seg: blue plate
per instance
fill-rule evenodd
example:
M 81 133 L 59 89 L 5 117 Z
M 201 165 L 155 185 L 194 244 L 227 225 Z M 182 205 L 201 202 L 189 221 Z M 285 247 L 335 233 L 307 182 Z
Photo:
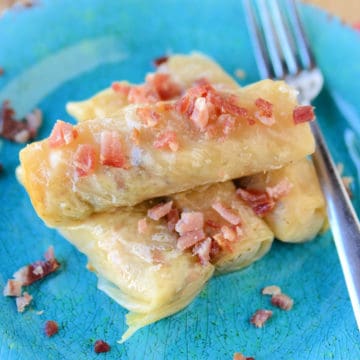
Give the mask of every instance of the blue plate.
M 46 228 L 36 215 L 24 190 L 16 181 L 15 170 L 21 145 L 1 141 L 0 158 L 5 170 L 0 176 L 0 201 L 1 205 L 0 228 L 0 288 L 20 266 L 40 258 L 48 245 L 53 244 L 62 266 L 61 271 L 27 289 L 35 299 L 30 309 L 18 315 L 13 299 L 0 296 L 0 359 L 87 359 L 98 358 L 93 349 L 94 340 L 101 338 L 109 342 L 112 347 L 110 352 L 100 356 L 106 359 L 232 359 L 233 353 L 238 351 L 258 359 L 360 359 L 360 338 L 353 315 L 332 237 L 329 232 L 310 243 L 295 245 L 275 243 L 272 250 L 263 260 L 240 272 L 212 279 L 202 293 L 183 311 L 139 331 L 124 344 L 116 344 L 125 328 L 124 310 L 96 288 L 96 277 L 85 269 L 86 258 L 53 230 Z M 246 28 L 241 0 L 203 1 L 79 0 L 41 0 L 37 6 L 20 12 L 11 11 L 0 19 L 0 65 L 6 72 L 0 79 L 0 101 L 9 98 L 20 116 L 37 106 L 43 110 L 46 119 L 38 138 L 46 138 L 57 117 L 71 121 L 64 108 L 66 101 L 83 99 L 109 85 L 114 79 L 128 79 L 134 82 L 140 81 L 151 66 L 152 59 L 167 52 L 184 53 L 196 50 L 209 54 L 231 73 L 240 68 L 247 72 L 243 84 L 259 80 Z M 358 191 L 360 115 L 360 34 L 344 26 L 316 8 L 301 5 L 301 11 L 319 63 L 325 74 L 326 87 L 315 103 L 319 119 L 336 162 L 344 163 L 346 175 L 354 177 L 353 191 L 355 208 L 360 211 Z M 277 284 L 296 301 L 290 313 L 274 309 L 274 316 L 264 328 L 257 329 L 249 325 L 248 319 L 256 309 L 270 306 L 269 299 L 260 295 L 260 289 L 267 284 Z M 59 334 L 47 339 L 43 333 L 44 322 L 49 319 L 56 320 L 60 326 Z

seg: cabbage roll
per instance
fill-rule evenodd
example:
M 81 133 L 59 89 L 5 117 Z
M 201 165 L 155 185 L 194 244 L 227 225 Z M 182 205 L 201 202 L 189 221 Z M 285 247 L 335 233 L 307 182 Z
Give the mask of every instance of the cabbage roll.
M 241 179 L 238 182 L 241 187 L 245 189 L 253 189 L 261 191 L 271 190 L 286 180 L 290 186 L 286 194 L 277 200 L 273 209 L 264 215 L 264 219 L 274 233 L 275 237 L 281 241 L 294 243 L 307 241 L 313 239 L 322 229 L 326 224 L 326 206 L 314 166 L 311 160 L 306 158 L 278 170 L 259 174 Z
M 203 80 L 188 90 L 178 99 L 145 104 L 132 104 L 122 108 L 116 117 L 84 121 L 73 127 L 60 121 L 55 126 L 49 138 L 29 145 L 20 152 L 22 181 L 39 216 L 50 226 L 56 226 L 81 220 L 92 214 L 112 210 L 118 207 L 132 206 L 145 200 L 187 190 L 202 185 L 223 181 L 279 168 L 293 161 L 299 160 L 314 151 L 314 140 L 308 123 L 297 123 L 294 114 L 298 112 L 295 92 L 283 82 L 266 80 L 232 92 L 215 90 L 208 82 Z
M 237 197 L 234 184 L 230 182 L 201 187 L 197 189 L 165 198 L 149 201 L 130 208 L 123 208 L 112 213 L 94 214 L 78 225 L 59 228 L 60 232 L 83 253 L 87 255 L 89 262 L 89 268 L 93 269 L 99 277 L 99 288 L 131 312 L 127 316 L 128 331 L 123 335 L 123 341 L 139 328 L 179 311 L 191 302 L 211 276 L 215 267 L 220 272 L 227 272 L 244 267 L 263 256 L 270 249 L 273 239 L 273 234 L 262 219 L 258 218 L 244 202 Z
M 217 63 L 202 54 L 195 53 L 190 55 L 174 55 L 169 57 L 162 65 L 158 67 L 157 72 L 167 74 L 183 89 L 189 88 L 197 79 L 206 78 L 212 84 L 219 89 L 224 89 L 235 90 L 239 87 L 235 80 L 230 77 Z M 126 94 L 114 91 L 111 87 L 101 91 L 94 96 L 87 100 L 78 102 L 69 102 L 67 105 L 67 110 L 78 122 L 91 119 L 111 117 L 118 112 L 120 108 L 130 104 Z M 122 81 L 121 84 L 127 85 L 127 82 Z

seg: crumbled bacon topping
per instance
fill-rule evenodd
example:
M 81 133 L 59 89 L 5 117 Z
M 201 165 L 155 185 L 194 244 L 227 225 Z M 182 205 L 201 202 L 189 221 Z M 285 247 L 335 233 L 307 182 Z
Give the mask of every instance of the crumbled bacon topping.
M 266 187 L 266 191 L 267 193 L 272 199 L 277 200 L 282 197 L 288 195 L 293 186 L 293 184 L 289 182 L 289 181 L 286 177 L 279 182 L 275 185 L 271 187 Z
M 194 122 L 195 126 L 201 130 L 205 129 L 208 123 L 209 119 L 209 113 L 206 101 L 206 98 L 202 97 L 198 97 L 195 101 L 194 106 L 194 108 L 190 117 L 190 119 Z
M 106 130 L 101 132 L 100 141 L 100 164 L 120 168 L 124 168 L 125 166 L 126 160 L 123 149 L 119 133 L 116 131 L 108 131 Z
M 275 119 L 273 115 L 273 104 L 266 100 L 262 98 L 258 98 L 255 102 L 255 106 L 259 110 L 255 112 L 255 116 L 259 121 L 265 125 L 270 126 L 274 124 L 275 123 Z
M 178 144 L 176 133 L 172 131 L 168 131 L 166 132 L 161 134 L 157 136 L 153 144 L 156 149 L 168 149 L 174 152 L 178 151 L 179 147 L 179 142 Z
M 97 340 L 95 343 L 94 347 L 94 351 L 97 353 L 105 353 L 110 351 L 110 345 L 106 342 L 102 340 Z
M 212 239 L 208 237 L 203 241 L 199 242 L 193 247 L 193 254 L 198 256 L 199 260 L 202 265 L 206 265 L 209 263 L 211 255 L 211 251 Z
M 236 352 L 235 354 L 234 352 L 233 359 L 234 360 L 256 360 L 252 357 L 247 357 L 240 353 Z
M 63 146 L 68 145 L 74 141 L 78 136 L 78 132 L 77 131 L 72 125 L 61 120 L 58 120 L 53 128 L 51 133 L 48 139 L 49 146 L 52 148 L 62 147 Z
M 22 282 L 20 281 L 9 279 L 7 282 L 6 286 L 4 287 L 3 294 L 5 296 L 17 296 L 15 297 L 21 296 L 22 288 Z
M 297 106 L 293 111 L 293 119 L 295 124 L 301 124 L 301 123 L 313 121 L 315 119 L 314 108 L 315 107 L 308 105 L 304 105 L 306 106 Z
M 147 220 L 146 218 L 143 218 L 138 221 L 138 233 L 141 234 L 145 234 L 147 231 L 148 227 Z
M 45 334 L 47 337 L 51 337 L 57 333 L 58 333 L 59 328 L 57 322 L 53 321 L 54 320 L 48 320 L 50 321 L 46 321 L 44 329 Z
M 220 216 L 233 225 L 237 225 L 241 223 L 241 219 L 239 215 L 234 209 L 227 207 L 223 204 L 221 202 L 217 202 L 212 205 L 212 207 Z
M 175 227 L 177 223 L 179 220 L 179 213 L 178 209 L 174 208 L 175 209 L 171 209 L 171 210 L 167 215 L 167 222 L 168 230 L 172 232 L 173 231 L 175 230 Z
M 3 76 L 4 74 L 4 70 L 1 66 L 0 68 L 0 76 Z
M 229 226 L 225 225 L 224 224 L 221 228 L 221 231 L 224 238 L 225 239 L 231 242 L 233 242 L 237 240 L 237 233 L 235 229 Z
M 199 230 L 189 231 L 180 236 L 177 241 L 177 248 L 180 250 L 184 250 L 189 248 L 193 246 L 205 238 L 205 234 L 203 230 L 201 229 Z
M 288 295 L 281 293 L 277 293 L 279 294 L 274 294 L 271 299 L 271 303 L 279 308 L 283 310 L 287 310 L 287 311 L 292 309 L 294 302 L 292 298 L 291 299 Z
M 119 93 L 125 96 L 128 96 L 130 90 L 131 86 L 123 83 L 118 82 L 114 82 L 111 87 L 114 92 Z
M 169 214 L 172 208 L 173 201 L 170 201 L 166 203 L 161 203 L 155 206 L 148 210 L 147 215 L 149 218 L 156 221 Z
M 168 56 L 160 56 L 162 57 L 155 58 L 153 61 L 153 65 L 156 67 L 158 67 L 163 64 L 167 62 L 169 58 Z
M 16 304 L 18 312 L 24 312 L 25 308 L 30 304 L 33 298 L 31 295 L 26 292 L 24 292 L 22 296 L 16 297 Z
M 176 83 L 173 80 L 169 74 L 159 73 L 153 73 L 155 74 L 150 74 L 146 76 L 146 84 L 147 84 L 154 89 L 158 96 L 159 100 L 170 100 L 180 96 L 182 92 L 182 88 Z
M 253 189 L 249 189 L 245 190 L 239 187 L 236 192 L 253 210 L 258 216 L 264 216 L 274 208 L 275 204 L 274 200 L 271 198 L 267 192 Z
M 15 119 L 15 111 L 10 105 L 9 101 L 4 101 L 0 110 L 0 136 L 6 139 L 19 143 L 23 143 L 28 141 L 36 137 L 38 129 L 41 125 L 42 121 L 42 112 L 38 109 L 36 109 L 32 112 L 26 115 L 24 119 L 20 121 Z
M 263 327 L 263 326 L 268 319 L 272 317 L 273 313 L 271 310 L 261 309 L 255 312 L 251 318 L 250 321 L 254 326 L 259 328 Z
M 136 113 L 142 122 L 148 127 L 153 127 L 157 125 L 159 121 L 160 117 L 160 114 L 157 112 L 147 107 L 141 107 L 136 110 Z
M 275 285 L 271 285 L 264 287 L 262 290 L 262 294 L 265 295 L 276 295 L 281 293 L 281 288 Z
M 89 144 L 80 144 L 77 148 L 73 158 L 73 162 L 75 170 L 77 176 L 81 177 L 89 175 L 94 172 L 96 165 L 96 151 L 93 145 Z
M 53 250 L 48 250 L 46 254 L 47 258 L 45 261 L 40 260 L 28 265 L 21 268 L 16 272 L 14 273 L 13 277 L 18 281 L 24 286 L 29 285 L 36 281 L 41 279 L 46 276 L 55 271 L 59 268 L 60 264 L 54 256 L 53 254 Z
M 181 235 L 191 231 L 200 230 L 204 227 L 204 216 L 202 212 L 182 212 L 180 220 L 176 223 L 175 230 Z

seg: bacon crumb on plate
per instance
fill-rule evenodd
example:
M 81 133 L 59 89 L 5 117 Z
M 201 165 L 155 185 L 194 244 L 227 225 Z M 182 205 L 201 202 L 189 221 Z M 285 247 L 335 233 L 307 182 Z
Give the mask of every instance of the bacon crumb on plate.
M 278 286 L 274 285 L 270 285 L 265 287 L 262 289 L 262 294 L 265 295 L 276 295 L 281 293 L 281 288 Z
M 46 321 L 44 329 L 44 331 L 47 337 L 51 337 L 57 333 L 58 333 L 59 328 L 57 322 L 56 322 L 52 320 L 48 320 L 50 321 Z
M 209 262 L 211 257 L 211 253 L 212 239 L 208 237 L 205 240 L 198 243 L 194 246 L 193 250 L 193 254 L 198 256 L 199 260 L 202 265 L 207 265 Z
M 273 313 L 271 310 L 261 309 L 255 312 L 251 318 L 250 321 L 254 326 L 259 328 L 263 327 L 266 321 L 272 317 Z
M 22 282 L 17 280 L 9 279 L 7 282 L 6 286 L 4 287 L 3 294 L 5 296 L 14 296 L 18 297 L 21 296 L 22 288 Z
M 212 206 L 213 209 L 224 219 L 233 225 L 237 225 L 240 224 L 241 220 L 240 216 L 231 208 L 230 208 L 219 202 L 215 202 Z
M 253 210 L 258 216 L 264 216 L 274 208 L 275 204 L 274 200 L 271 198 L 267 192 L 253 189 L 246 189 L 238 188 L 236 192 Z
M 30 304 L 33 298 L 31 295 L 26 292 L 24 292 L 22 296 L 16 297 L 16 304 L 18 312 L 24 312 L 25 308 Z
M 205 238 L 206 235 L 202 229 L 198 230 L 196 230 L 187 232 L 180 236 L 177 241 L 177 248 L 180 250 L 185 250 L 192 247 L 193 246 L 198 243 Z
M 153 144 L 153 146 L 157 149 L 168 149 L 174 152 L 178 151 L 179 147 L 179 142 L 178 144 L 176 133 L 172 131 L 168 131 L 166 132 L 161 134 L 157 136 Z
M 234 352 L 233 359 L 234 360 L 256 360 L 252 357 L 247 357 L 240 353 L 236 352 L 235 354 Z
M 153 61 L 153 65 L 156 67 L 158 67 L 163 64 L 167 62 L 169 58 L 168 56 L 160 56 L 162 57 L 155 58 Z
M 271 301 L 272 304 L 277 307 L 283 310 L 287 310 L 287 311 L 292 309 L 294 303 L 293 299 L 288 296 L 288 295 L 281 293 L 280 293 L 272 296 Z
M 166 203 L 161 203 L 157 205 L 156 205 L 148 210 L 147 215 L 149 218 L 156 221 L 165 216 L 171 211 L 173 202 L 171 201 L 170 201 Z
M 204 216 L 202 212 L 198 212 L 190 211 L 188 212 L 183 212 L 182 211 L 180 220 L 176 223 L 175 230 L 181 235 L 182 235 L 189 232 L 197 230 L 201 230 L 204 226 Z
M 106 342 L 102 340 L 97 340 L 94 345 L 94 351 L 97 353 L 105 353 L 110 351 L 110 345 Z

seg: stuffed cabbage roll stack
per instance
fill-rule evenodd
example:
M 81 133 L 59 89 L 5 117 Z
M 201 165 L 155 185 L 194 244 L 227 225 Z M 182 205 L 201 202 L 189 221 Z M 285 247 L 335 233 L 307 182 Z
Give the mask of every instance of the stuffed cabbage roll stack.
M 84 121 L 75 126 L 58 121 L 48 139 L 30 144 L 20 152 L 22 181 L 39 216 L 51 227 L 86 218 L 89 214 L 112 210 L 118 207 L 132 206 L 145 200 L 190 189 L 200 185 L 218 182 L 279 168 L 292 161 L 299 160 L 314 151 L 314 141 L 309 125 L 305 122 L 313 119 L 312 107 L 298 107 L 296 100 L 296 93 L 283 82 L 266 80 L 232 92 L 217 90 L 204 79 L 187 90 L 178 100 L 157 102 L 145 104 L 133 104 L 121 109 L 117 117 Z
M 307 241 L 313 239 L 326 225 L 326 206 L 314 166 L 311 160 L 306 158 L 280 169 L 243 178 L 237 181 L 241 188 L 238 190 L 238 194 L 253 208 L 258 215 L 262 216 L 273 232 L 276 238 L 282 241 L 295 243 Z
M 127 316 L 128 331 L 124 334 L 123 341 L 139 328 L 172 314 L 185 307 L 198 293 L 216 268 L 223 273 L 244 267 L 260 258 L 270 249 L 273 239 L 273 234 L 267 226 L 236 194 L 235 187 L 232 182 L 202 187 L 176 196 L 146 202 L 131 208 L 122 208 L 113 213 L 94 214 L 78 225 L 59 228 L 60 232 L 83 253 L 87 255 L 90 267 L 99 275 L 99 288 L 131 312 Z

